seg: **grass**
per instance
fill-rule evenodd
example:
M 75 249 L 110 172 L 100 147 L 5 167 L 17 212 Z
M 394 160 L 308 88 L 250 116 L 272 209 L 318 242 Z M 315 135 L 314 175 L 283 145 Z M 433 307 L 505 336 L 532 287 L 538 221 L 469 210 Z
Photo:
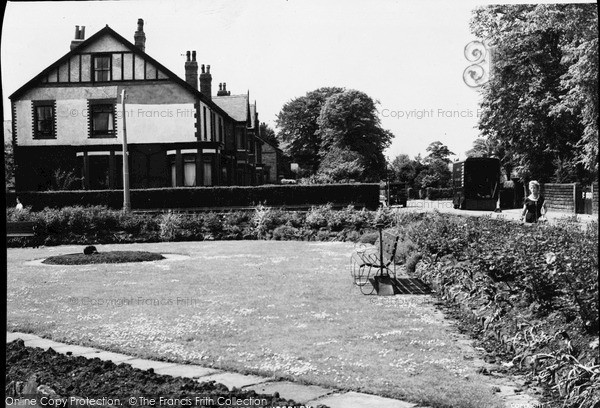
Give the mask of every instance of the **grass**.
M 142 262 L 155 261 L 165 259 L 161 254 L 144 251 L 111 251 L 109 252 L 98 252 L 88 255 L 81 253 L 77 253 L 52 256 L 44 260 L 43 263 L 57 265 L 80 265 L 91 264 L 114 263 Z
M 77 247 L 59 247 L 28 249 L 8 249 L 7 330 L 30 332 L 58 341 L 102 348 L 147 358 L 193 363 L 228 370 L 278 377 L 306 383 L 372 393 L 438 407 L 478 408 L 499 406 L 483 376 L 476 373 L 478 366 L 474 351 L 461 345 L 461 338 L 434 306 L 430 296 L 368 297 L 352 286 L 349 271 L 349 257 L 354 245 L 347 243 L 255 241 L 196 242 L 97 246 L 100 252 L 122 249 L 189 255 L 189 259 L 123 265 L 45 266 L 25 262 L 55 254 L 73 252 Z

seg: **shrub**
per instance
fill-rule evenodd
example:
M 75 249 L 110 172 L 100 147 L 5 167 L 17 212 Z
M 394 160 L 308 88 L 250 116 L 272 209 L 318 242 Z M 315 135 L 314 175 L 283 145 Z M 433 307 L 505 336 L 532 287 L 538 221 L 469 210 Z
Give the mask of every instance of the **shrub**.
M 273 230 L 272 238 L 275 240 L 295 240 L 301 237 L 301 231 L 294 227 L 287 225 L 281 225 Z
M 327 227 L 328 223 L 328 220 L 332 218 L 332 208 L 331 204 L 327 204 L 327 205 L 315 207 L 311 207 L 306 216 L 305 221 L 307 228 L 318 229 Z
M 159 235 L 160 239 L 164 241 L 174 241 L 177 237 L 179 233 L 179 229 L 182 222 L 182 218 L 179 214 L 171 212 L 160 214 L 159 219 L 159 226 L 160 230 Z

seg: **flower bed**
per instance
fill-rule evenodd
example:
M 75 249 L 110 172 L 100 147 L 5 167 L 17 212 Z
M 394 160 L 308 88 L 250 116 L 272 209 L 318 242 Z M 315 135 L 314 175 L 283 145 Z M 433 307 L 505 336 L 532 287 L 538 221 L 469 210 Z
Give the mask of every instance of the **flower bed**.
M 558 404 L 573 407 L 592 407 L 600 403 L 600 370 L 598 352 L 598 235 L 597 225 L 592 225 L 585 231 L 567 223 L 556 226 L 539 226 L 529 227 L 500 220 L 433 215 L 414 226 L 402 229 L 403 242 L 412 244 L 423 258 L 416 270 L 416 275 L 432 285 L 438 294 L 450 302 L 460 305 L 461 313 L 472 321 L 473 333 L 500 354 L 511 357 L 503 366 L 529 371 L 530 381 L 548 385 L 553 394 L 548 397 Z
M 334 210 L 331 205 L 315 207 L 306 212 L 288 211 L 259 205 L 252 211 L 240 211 L 221 213 L 212 212 L 191 214 L 172 212 L 156 214 L 146 214 L 126 213 L 100 206 L 82 207 L 78 206 L 32 212 L 27 209 L 23 210 L 7 209 L 7 221 L 35 221 L 35 238 L 8 238 L 7 243 L 8 247 L 21 246 L 33 246 L 40 243 L 48 246 L 69 244 L 88 245 L 118 243 L 136 243 L 143 242 L 260 239 L 290 240 L 357 241 L 363 233 L 373 231 L 375 220 L 381 220 L 387 227 L 398 224 L 398 216 L 389 208 L 381 209 L 377 211 L 357 210 L 351 206 L 341 210 Z M 407 214 L 403 217 L 419 217 L 414 214 Z
M 39 348 L 26 347 L 21 339 L 7 344 L 6 363 L 6 399 L 27 398 L 28 402 L 32 397 L 49 403 L 41 405 L 51 405 L 55 401 L 70 401 L 72 406 L 98 406 L 103 407 L 149 405 L 143 403 L 141 398 L 155 399 L 156 404 L 174 408 L 194 406 L 211 407 L 240 404 L 246 402 L 243 406 L 262 408 L 278 406 L 300 407 L 303 405 L 279 397 L 277 393 L 273 395 L 258 394 L 252 390 L 247 391 L 239 390 L 229 391 L 226 386 L 213 382 L 198 382 L 190 378 L 176 377 L 155 374 L 151 369 L 146 371 L 134 368 L 126 364 L 117 365 L 109 361 L 102 361 L 98 358 L 90 359 L 62 355 L 51 349 L 45 351 Z M 158 402 L 161 397 L 165 403 Z M 131 403 L 132 397 L 136 403 Z

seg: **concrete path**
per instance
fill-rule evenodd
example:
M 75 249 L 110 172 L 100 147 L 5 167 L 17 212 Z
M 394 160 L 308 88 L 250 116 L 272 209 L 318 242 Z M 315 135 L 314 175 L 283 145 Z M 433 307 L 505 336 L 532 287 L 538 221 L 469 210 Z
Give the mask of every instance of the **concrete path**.
M 13 332 L 7 332 L 7 343 L 21 338 L 27 347 L 37 347 L 46 350 L 50 348 L 61 354 L 94 358 L 98 358 L 118 364 L 128 364 L 135 368 L 144 370 L 153 369 L 156 374 L 191 378 L 201 382 L 214 381 L 225 385 L 231 390 L 235 388 L 246 390 L 253 390 L 259 393 L 270 394 L 277 392 L 282 398 L 291 399 L 308 407 L 312 407 L 323 404 L 333 408 L 414 408 L 416 404 L 368 394 L 353 392 L 349 392 L 310 385 L 306 385 L 285 381 L 277 381 L 272 378 L 255 376 L 223 371 L 201 366 L 180 364 L 148 360 L 102 350 L 75 345 L 70 345 L 41 338 L 32 334 Z
M 400 212 L 405 211 L 434 211 L 465 216 L 486 216 L 495 219 L 505 219 L 520 222 L 521 219 L 522 209 L 505 209 L 500 212 L 486 211 L 464 210 L 454 209 L 452 201 L 444 200 L 408 200 L 406 208 L 396 207 L 393 208 L 398 208 Z M 563 221 L 567 219 L 572 220 L 576 219 L 579 224 L 583 227 L 594 220 L 598 221 L 598 214 L 578 214 L 557 212 L 549 211 L 547 215 L 548 223 L 553 224 Z

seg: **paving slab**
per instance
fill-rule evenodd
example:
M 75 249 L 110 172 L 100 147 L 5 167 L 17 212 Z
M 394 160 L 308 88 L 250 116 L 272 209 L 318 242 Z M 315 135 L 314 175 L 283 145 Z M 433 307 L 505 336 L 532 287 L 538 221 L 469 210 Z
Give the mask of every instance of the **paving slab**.
M 145 359 L 133 358 L 135 359 L 127 360 L 126 359 L 125 364 L 131 365 L 133 368 L 137 368 L 143 370 L 147 370 L 151 368 L 156 372 L 157 369 L 171 367 L 176 365 L 176 363 L 157 361 L 149 360 Z
M 81 355 L 87 358 L 98 358 L 104 361 L 111 361 L 116 364 L 124 362 L 128 360 L 133 360 L 134 358 L 130 356 L 118 353 L 103 351 L 98 351 L 90 353 Z
M 231 390 L 234 388 L 241 388 L 249 386 L 266 382 L 274 380 L 271 378 L 267 378 L 258 376 L 250 375 L 244 375 L 237 373 L 220 373 L 218 374 L 212 375 L 201 378 L 197 380 L 200 382 L 216 381 L 214 382 L 220 383 L 226 386 Z
M 61 346 L 57 346 L 54 350 L 61 354 L 65 354 L 69 353 L 74 356 L 81 356 L 87 354 L 96 353 L 101 351 L 90 347 L 78 346 L 80 345 L 70 345 L 64 344 Z
M 286 381 L 280 382 L 270 382 L 244 387 L 244 390 L 253 390 L 258 393 L 267 394 L 273 394 L 277 391 L 282 398 L 294 400 L 299 403 L 303 403 L 323 397 L 334 392 L 334 390 L 312 385 L 304 385 Z
M 7 343 L 11 342 L 18 339 L 27 340 L 31 340 L 40 339 L 40 337 L 33 334 L 26 333 L 12 332 L 7 332 Z
M 311 404 L 323 404 L 328 406 L 331 408 L 370 408 L 374 407 L 381 408 L 412 408 L 417 406 L 415 404 L 393 399 L 367 394 L 351 392 L 340 394 L 335 394 L 316 400 L 310 401 Z
M 214 374 L 221 373 L 219 370 L 195 365 L 177 364 L 171 367 L 161 368 L 155 369 L 155 373 L 162 375 L 167 375 L 175 377 L 198 378 Z
M 64 346 L 64 344 L 47 339 L 40 338 L 36 338 L 36 339 L 29 340 L 25 340 L 24 342 L 25 346 L 30 347 L 41 348 L 45 350 L 49 349 L 50 348 L 56 349 L 56 348 Z

